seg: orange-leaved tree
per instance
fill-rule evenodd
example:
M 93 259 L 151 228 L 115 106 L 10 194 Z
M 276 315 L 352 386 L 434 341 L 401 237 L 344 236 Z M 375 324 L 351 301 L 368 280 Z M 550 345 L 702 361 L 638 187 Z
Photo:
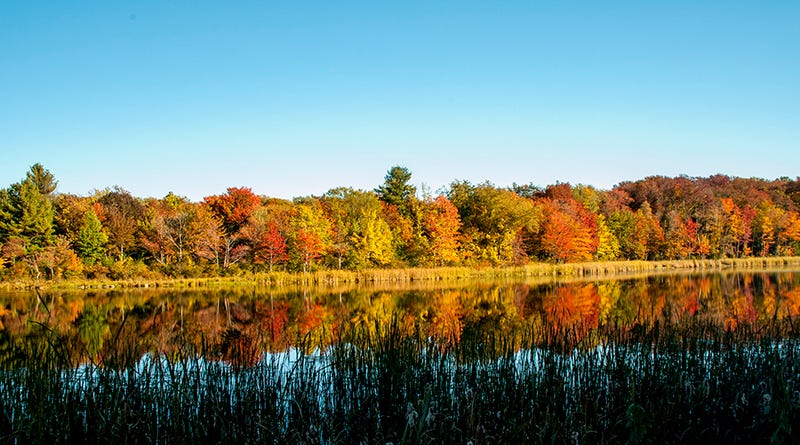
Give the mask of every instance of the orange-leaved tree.
M 428 248 L 425 256 L 430 263 L 440 266 L 457 263 L 459 259 L 458 251 L 459 247 L 459 231 L 461 223 L 457 208 L 453 204 L 447 197 L 440 195 L 433 200 L 425 202 L 423 223 L 428 243 Z
M 204 202 L 219 219 L 224 231 L 222 239 L 223 251 L 223 267 L 226 268 L 244 258 L 249 251 L 249 247 L 240 239 L 239 232 L 250 216 L 261 204 L 260 198 L 254 194 L 250 188 L 244 187 L 232 187 L 227 189 L 227 194 L 209 196 L 204 198 Z
M 214 213 L 220 217 L 224 228 L 230 234 L 235 234 L 253 212 L 261 203 L 260 198 L 254 194 L 250 188 L 246 187 L 232 187 L 227 189 L 227 193 L 220 195 L 213 195 L 204 198 L 204 202 L 211 208 Z

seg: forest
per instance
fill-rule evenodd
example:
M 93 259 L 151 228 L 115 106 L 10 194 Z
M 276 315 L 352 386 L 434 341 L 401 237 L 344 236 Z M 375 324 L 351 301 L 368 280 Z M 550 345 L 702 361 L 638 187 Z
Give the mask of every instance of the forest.
M 560 182 L 543 188 L 532 184 L 498 187 L 489 182 L 454 181 L 438 194 L 419 193 L 411 183 L 412 172 L 398 165 L 388 170 L 384 183 L 369 191 L 346 187 L 334 188 L 321 195 L 284 200 L 256 194 L 249 187 L 230 187 L 223 194 L 207 196 L 200 203 L 169 193 L 162 198 L 140 198 L 119 187 L 97 190 L 87 197 L 57 192 L 57 178 L 41 164 L 34 164 L 20 181 L 0 190 L 0 278 L 4 280 L 138 279 L 233 276 L 254 272 L 280 271 L 295 272 L 453 266 L 492 267 L 542 262 L 559 263 L 594 261 L 791 256 L 800 253 L 800 178 L 770 180 L 716 175 L 708 177 L 651 177 L 621 183 L 609 190 Z

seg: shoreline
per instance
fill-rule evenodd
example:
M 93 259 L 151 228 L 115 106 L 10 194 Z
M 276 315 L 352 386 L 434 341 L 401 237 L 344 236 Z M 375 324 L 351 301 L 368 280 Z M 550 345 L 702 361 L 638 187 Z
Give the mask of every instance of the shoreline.
M 178 278 L 115 280 L 69 280 L 32 282 L 26 281 L 0 282 L 0 290 L 53 289 L 175 288 L 230 286 L 254 286 L 278 288 L 288 286 L 328 287 L 339 285 L 355 285 L 371 283 L 386 283 L 442 282 L 464 280 L 517 279 L 542 278 L 558 281 L 579 278 L 610 278 L 684 271 L 689 272 L 748 270 L 774 270 L 800 266 L 800 256 L 788 257 L 768 257 L 643 261 L 620 261 L 553 264 L 549 263 L 536 263 L 520 266 L 494 267 L 460 267 L 381 269 L 367 269 L 359 271 L 337 270 L 328 270 L 303 273 L 275 272 L 250 273 L 245 275 L 228 277 L 224 276 L 196 278 Z

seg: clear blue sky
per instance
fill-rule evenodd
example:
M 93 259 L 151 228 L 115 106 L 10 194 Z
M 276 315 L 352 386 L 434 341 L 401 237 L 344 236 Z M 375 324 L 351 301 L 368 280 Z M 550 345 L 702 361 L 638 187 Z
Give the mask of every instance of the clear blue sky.
M 800 176 L 800 2 L 796 1 L 443 1 L 263 1 L 229 2 L 184 0 L 102 1 L 7 0 L 0 3 L 0 188 L 20 180 L 31 164 L 41 162 L 57 176 L 60 192 L 83 194 L 117 184 L 138 196 L 164 197 L 169 191 L 197 200 L 232 186 L 250 186 L 256 193 L 285 198 L 322 193 L 335 186 L 374 189 L 392 165 L 408 166 L 417 185 L 424 183 L 434 191 L 457 179 L 498 184 L 573 182 L 607 189 L 619 182 L 657 174 L 703 176 L 717 173 L 768 178 Z

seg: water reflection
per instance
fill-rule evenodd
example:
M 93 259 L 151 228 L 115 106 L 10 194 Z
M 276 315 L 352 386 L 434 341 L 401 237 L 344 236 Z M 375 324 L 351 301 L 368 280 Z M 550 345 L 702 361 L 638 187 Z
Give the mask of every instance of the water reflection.
M 57 348 L 71 364 L 91 362 L 112 366 L 131 366 L 149 351 L 176 358 L 200 352 L 208 358 L 224 360 L 239 365 L 255 364 L 264 352 L 284 351 L 293 346 L 307 352 L 326 348 L 341 340 L 342 334 L 374 336 L 389 326 L 402 332 L 421 332 L 446 348 L 468 338 L 488 343 L 500 339 L 509 342 L 535 333 L 563 338 L 566 347 L 592 346 L 591 334 L 605 325 L 629 333 L 657 323 L 697 322 L 726 329 L 795 317 L 800 313 L 800 272 L 774 273 L 738 273 L 695 275 L 667 275 L 619 280 L 554 283 L 516 282 L 488 283 L 464 283 L 449 287 L 425 286 L 417 289 L 387 288 L 294 289 L 286 291 L 261 288 L 197 289 L 146 289 L 81 292 L 71 291 L 16 292 L 0 294 L 0 360 L 10 365 L 32 347 Z

